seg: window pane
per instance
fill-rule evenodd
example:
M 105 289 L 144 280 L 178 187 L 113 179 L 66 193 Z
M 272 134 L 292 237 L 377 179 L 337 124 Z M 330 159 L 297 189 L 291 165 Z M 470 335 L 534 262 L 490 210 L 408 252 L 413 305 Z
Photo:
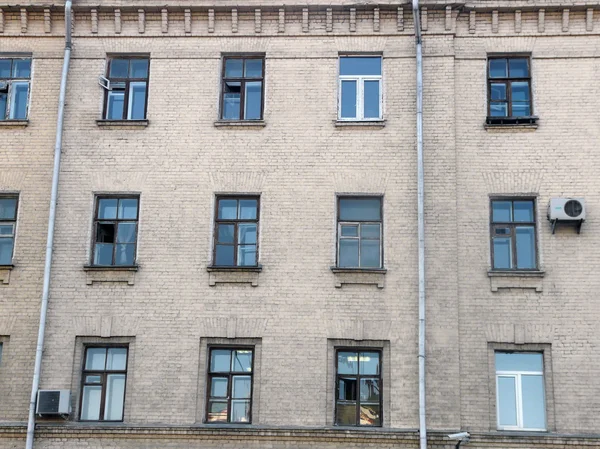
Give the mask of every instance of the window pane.
M 209 401 L 209 409 L 207 419 L 208 422 L 227 422 L 227 402 Z
M 340 75 L 381 75 L 381 57 L 340 57 Z
M 146 82 L 137 82 L 135 83 L 130 83 L 129 104 L 128 119 L 135 120 L 141 120 L 145 119 L 146 88 Z
M 148 78 L 148 70 L 149 60 L 145 59 L 132 59 L 130 62 L 130 72 L 129 76 L 132 78 Z
M 511 89 L 512 101 L 523 101 L 528 102 L 530 98 L 529 83 L 527 82 L 511 82 Z
M 31 72 L 31 59 L 14 59 L 13 62 L 13 78 L 30 78 Z
M 237 350 L 233 351 L 232 358 L 232 371 L 237 372 L 252 372 L 252 350 Z
M 220 266 L 234 266 L 234 245 L 216 245 L 215 265 Z
M 238 248 L 238 266 L 256 266 L 256 245 L 240 245 Z
M 356 401 L 357 397 L 357 378 L 338 378 L 338 392 L 337 396 L 339 400 L 346 401 Z
M 342 81 L 341 86 L 341 109 L 340 113 L 342 118 L 356 118 L 357 102 L 357 81 Z
M 244 400 L 231 400 L 231 422 L 248 423 L 250 422 L 250 401 Z
M 108 223 L 98 222 L 97 227 L 96 242 L 103 243 L 115 243 L 115 223 Z
M 238 93 L 225 93 L 223 100 L 223 119 L 230 120 L 240 120 L 240 101 L 241 95 Z
M 373 198 L 341 198 L 339 204 L 340 210 L 339 214 L 340 216 L 340 220 L 347 221 L 366 221 L 371 220 L 376 221 L 381 219 L 381 199 L 377 197 Z
M 257 219 L 257 199 L 239 199 L 239 219 Z
M 237 200 L 233 199 L 220 199 L 218 202 L 218 219 L 237 219 Z
M 489 59 L 489 74 L 490 78 L 505 78 L 508 76 L 507 69 L 507 59 Z
M 263 71 L 263 59 L 250 59 L 245 61 L 245 77 L 254 78 L 258 77 L 258 78 L 262 77 Z
M 110 67 L 109 78 L 127 78 L 128 74 L 129 60 L 125 59 L 112 59 L 110 63 Z
M 368 405 L 361 405 L 360 410 L 360 425 L 364 425 L 377 426 L 381 425 L 380 416 L 380 405 Z
M 231 351 L 226 349 L 212 349 L 211 352 L 211 357 L 210 372 L 229 372 L 231 364 L 230 365 Z
M 513 102 L 512 105 L 512 116 L 517 117 L 526 117 L 531 115 L 530 104 L 525 102 L 518 102 L 520 103 Z
M 116 219 L 117 215 L 117 203 L 118 201 L 115 197 L 110 199 L 100 199 L 98 205 L 98 218 L 103 219 Z
M 16 218 L 16 210 L 17 198 L 0 198 L 0 220 L 11 220 Z
M 536 429 L 545 429 L 546 425 L 545 418 L 544 381 L 542 376 L 523 375 L 521 378 L 522 385 L 523 415 L 523 425 L 525 428 Z
M 514 209 L 514 222 L 534 222 L 534 216 L 533 201 L 514 201 L 513 205 Z
M 115 261 L 115 265 L 130 266 L 134 265 L 135 244 L 117 244 L 116 246 Z
M 7 94 L 3 92 L 0 92 L 0 120 L 4 120 L 6 117 L 7 98 Z
M 14 228 L 14 224 L 0 224 L 0 237 L 11 236 L 13 235 Z
M 494 263 L 493 269 L 512 269 L 511 244 L 511 238 L 497 238 L 493 238 Z
M 11 68 L 12 60 L 10 59 L 0 59 L 0 78 L 10 78 L 11 76 Z
M 241 244 L 256 244 L 257 240 L 257 224 L 239 224 L 239 229 L 238 242 Z
M 10 265 L 12 262 L 12 257 L 14 240 L 11 236 L 11 238 L 0 238 L 0 265 Z
M 118 223 L 117 243 L 135 243 L 136 239 L 136 223 Z
M 364 118 L 379 118 L 381 114 L 380 113 L 380 81 L 364 81 Z
M 228 385 L 228 377 L 221 378 L 213 377 L 211 381 L 211 386 L 210 397 L 227 397 Z
M 104 420 L 123 420 L 123 410 L 125 387 L 125 375 L 121 374 L 113 374 L 107 375 L 106 396 L 105 401 Z
M 358 374 L 358 356 L 357 352 L 338 352 L 338 365 L 337 370 L 338 374 Z
M 499 371 L 514 371 L 537 372 L 543 372 L 543 355 L 540 353 L 510 353 L 498 352 L 495 354 L 496 370 Z
M 119 120 L 123 119 L 124 97 L 124 92 L 112 91 L 108 93 L 108 100 L 106 116 L 106 120 Z
M 261 119 L 262 95 L 262 82 L 258 81 L 259 82 L 247 82 L 245 85 L 245 105 L 244 118 L 248 120 L 257 119 Z
M 85 383 L 101 383 L 102 379 L 102 376 L 98 375 L 87 375 L 89 376 L 85 376 Z
M 87 348 L 86 357 L 85 370 L 105 370 L 106 348 Z
M 501 426 L 517 426 L 516 396 L 515 378 L 511 377 L 499 377 L 497 378 L 498 384 L 498 424 Z
M 374 379 L 361 379 L 360 384 L 360 398 L 361 402 L 379 402 L 380 398 L 380 383 L 379 379 L 372 378 Z
M 234 224 L 218 224 L 217 231 L 217 241 L 220 243 L 234 243 Z
M 379 374 L 380 370 L 379 353 L 377 352 L 360 352 L 360 374 L 363 375 Z
M 520 227 L 522 226 L 516 228 L 516 243 L 517 269 L 532 269 L 536 267 L 535 242 L 535 232 L 533 227 Z
M 113 244 L 109 244 L 97 243 L 95 246 L 94 265 L 112 265 Z
M 528 59 L 509 59 L 509 73 L 511 78 L 521 78 L 529 76 L 528 63 Z
M 225 78 L 242 78 L 242 73 L 243 59 L 227 59 L 225 63 Z
M 380 240 L 361 240 L 360 245 L 360 266 L 367 268 L 377 268 L 381 266 L 380 259 Z
M 345 225 L 341 226 L 341 236 L 346 237 L 358 237 L 358 225 Z
M 493 222 L 512 222 L 512 201 L 492 201 L 492 218 Z
M 108 349 L 106 370 L 126 370 L 127 358 L 127 348 L 110 348 Z
M 365 224 L 361 225 L 361 238 L 375 239 L 379 239 L 380 237 L 380 225 L 378 224 Z
M 506 84 L 502 83 L 492 83 L 490 92 L 491 96 L 491 100 L 506 100 Z
M 237 399 L 243 399 L 250 398 L 251 394 L 251 376 L 233 376 L 232 381 L 232 398 Z
M 337 402 L 336 419 L 336 425 L 349 425 L 353 426 L 356 425 L 356 404 L 346 404 Z
M 81 420 L 99 420 L 100 414 L 101 394 L 102 390 L 102 386 L 84 386 L 83 390 L 83 394 L 81 410 Z
M 29 87 L 28 81 L 23 83 L 13 83 L 11 89 L 12 89 L 10 119 L 27 119 L 27 106 Z
M 356 239 L 340 239 L 339 243 L 340 247 L 339 252 L 339 267 L 359 267 L 359 241 Z
M 495 117 L 504 117 L 508 116 L 508 110 L 507 103 L 490 103 L 490 116 Z
M 138 198 L 129 198 L 127 199 L 119 199 L 118 219 L 137 219 L 138 211 Z

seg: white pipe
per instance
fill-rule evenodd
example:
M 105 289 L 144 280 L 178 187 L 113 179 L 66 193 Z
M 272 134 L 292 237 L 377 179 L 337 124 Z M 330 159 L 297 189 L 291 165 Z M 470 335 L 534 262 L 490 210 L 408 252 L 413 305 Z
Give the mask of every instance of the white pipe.
M 416 43 L 416 117 L 418 184 L 418 257 L 419 331 L 419 423 L 420 449 L 427 449 L 426 404 L 426 380 L 425 333 L 426 329 L 425 308 L 425 240 L 424 217 L 424 173 L 423 150 L 423 80 L 422 47 L 419 0 L 412 0 L 413 13 Z
M 48 304 L 53 247 L 58 187 L 60 168 L 66 91 L 72 44 L 71 39 L 71 0 L 67 0 L 65 4 L 65 44 L 64 57 L 60 87 L 59 101 L 54 158 L 54 162 L 52 182 L 47 239 L 45 264 L 44 269 L 43 287 L 35 362 L 29 410 L 26 444 L 26 449 L 32 449 L 34 443 L 35 417 L 37 394 L 39 388 Z

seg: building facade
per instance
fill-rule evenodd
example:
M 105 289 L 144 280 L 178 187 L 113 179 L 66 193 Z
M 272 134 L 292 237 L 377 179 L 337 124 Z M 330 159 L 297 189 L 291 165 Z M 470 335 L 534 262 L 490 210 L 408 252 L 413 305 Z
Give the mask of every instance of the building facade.
M 391 2 L 235 1 L 76 0 L 73 5 L 72 54 L 68 77 L 54 247 L 40 390 L 70 390 L 68 414 L 37 416 L 35 448 L 416 448 L 419 444 L 417 170 L 415 31 L 411 5 Z M 597 3 L 496 1 L 467 3 L 423 2 L 420 11 L 423 46 L 426 318 L 426 414 L 429 446 L 454 447 L 446 434 L 468 430 L 472 447 L 600 447 L 600 336 L 596 296 L 600 247 L 597 227 L 600 120 L 597 73 L 600 69 L 600 14 Z M 40 313 L 59 92 L 65 42 L 63 3 L 3 1 L 0 13 L 0 449 L 24 447 Z M 586 219 L 550 223 L 545 214 L 552 199 L 571 199 L 565 213 Z

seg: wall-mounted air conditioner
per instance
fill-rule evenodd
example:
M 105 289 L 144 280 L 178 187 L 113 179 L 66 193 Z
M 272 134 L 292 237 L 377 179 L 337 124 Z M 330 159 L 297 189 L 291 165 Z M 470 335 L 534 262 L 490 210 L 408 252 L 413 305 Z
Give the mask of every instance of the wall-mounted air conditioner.
M 70 414 L 70 390 L 39 390 L 38 392 L 36 412 L 39 415 L 50 416 L 55 415 L 66 415 Z
M 549 221 L 552 223 L 552 232 L 554 233 L 557 224 L 560 222 L 575 224 L 579 233 L 582 222 L 586 219 L 586 214 L 585 201 L 581 198 L 552 198 L 549 203 L 547 216 Z

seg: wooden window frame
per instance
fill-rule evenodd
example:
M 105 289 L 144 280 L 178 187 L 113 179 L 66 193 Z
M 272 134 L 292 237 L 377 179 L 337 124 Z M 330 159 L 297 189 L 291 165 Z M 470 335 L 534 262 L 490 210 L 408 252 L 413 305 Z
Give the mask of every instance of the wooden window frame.
M 9 266 L 12 264 L 12 260 L 14 256 L 15 243 L 16 239 L 16 232 L 18 216 L 19 200 L 19 194 L 1 194 L 0 199 L 16 199 L 15 205 L 14 218 L 12 219 L 0 219 L 0 225 L 13 225 L 13 230 L 12 235 L 1 235 L 0 240 L 6 238 L 12 238 L 13 242 L 11 252 L 11 263 L 7 265 Z M 0 264 L 0 266 L 8 266 L 6 265 Z
M 487 124 L 536 124 L 537 118 L 534 114 L 531 68 L 531 55 L 527 54 L 505 54 L 503 55 L 494 55 L 488 56 L 486 63 L 487 87 Z M 527 82 L 529 90 L 529 98 L 530 114 L 527 116 L 513 116 L 512 112 L 513 106 L 511 84 L 513 82 Z M 510 59 L 523 59 L 527 61 L 528 77 L 510 77 Z M 507 68 L 507 76 L 503 78 L 492 78 L 490 75 L 490 62 L 493 60 L 506 60 Z M 492 101 L 492 84 L 504 84 L 506 89 L 506 101 Z M 491 116 L 491 105 L 494 103 L 507 103 L 507 116 Z
M 255 362 L 256 351 L 254 346 L 246 345 L 209 345 L 208 350 L 207 377 L 206 404 L 205 405 L 205 423 L 213 425 L 226 424 L 247 425 L 252 424 L 253 396 L 254 388 Z M 252 355 L 251 372 L 241 372 L 231 371 L 231 364 L 229 372 L 215 372 L 211 371 L 211 358 L 213 350 L 227 350 L 231 351 L 246 350 L 251 351 Z M 232 379 L 235 376 L 250 376 L 250 382 L 249 415 L 249 419 L 247 423 L 241 422 L 231 422 L 231 403 L 234 398 L 232 398 L 232 388 L 233 384 Z M 227 377 L 228 381 L 227 392 L 227 421 L 208 421 L 211 400 L 213 399 L 211 396 L 212 382 L 214 377 Z M 215 397 L 216 401 L 224 402 L 224 398 Z
M 370 196 L 342 195 L 337 195 L 337 212 L 336 220 L 337 224 L 336 231 L 336 268 L 345 269 L 379 270 L 383 268 L 384 253 L 383 240 L 383 236 L 384 232 L 383 227 L 383 196 L 374 195 Z M 342 221 L 340 217 L 341 211 L 341 200 L 345 199 L 378 199 L 380 202 L 380 221 L 366 220 Z M 378 267 L 360 267 L 360 243 L 362 239 L 360 236 L 360 227 L 365 224 L 380 224 L 380 230 L 379 242 L 380 248 L 380 259 Z M 342 225 L 359 225 L 358 237 L 353 238 L 359 240 L 359 253 L 358 257 L 359 265 L 355 267 L 340 267 L 340 241 L 343 239 L 341 235 L 341 229 Z M 366 239 L 370 241 L 374 239 Z
M 212 258 L 213 262 L 212 266 L 216 268 L 256 268 L 259 264 L 259 237 L 260 215 L 260 195 L 217 195 L 215 203 L 215 215 L 213 235 L 213 245 Z M 245 224 L 247 223 L 256 225 L 256 263 L 253 265 L 238 265 L 238 248 L 240 245 L 238 241 L 238 229 L 240 224 Z M 219 204 L 220 200 L 250 200 L 256 200 L 257 204 L 256 215 L 256 219 L 219 219 Z M 227 244 L 227 246 L 233 246 L 234 250 L 234 265 L 217 265 L 216 262 L 218 238 L 218 229 L 221 224 L 227 224 L 234 225 L 234 240 L 233 244 Z
M 264 120 L 265 87 L 265 74 L 266 70 L 264 54 L 241 54 L 237 55 L 224 55 L 222 59 L 221 89 L 220 98 L 220 111 L 219 118 L 223 121 L 260 121 Z M 256 119 L 245 119 L 245 86 L 246 82 L 257 82 L 261 81 L 261 99 L 260 118 Z M 236 119 L 224 118 L 224 101 L 226 82 L 240 82 L 240 118 Z M 262 77 L 244 77 L 245 60 L 251 60 L 262 60 Z M 242 77 L 226 77 L 226 64 L 228 60 L 234 60 L 237 59 L 242 60 Z
M 492 271 L 530 272 L 539 270 L 538 239 L 536 199 L 531 197 L 508 197 L 504 198 L 500 197 L 494 197 L 490 199 L 489 223 L 490 221 L 490 237 L 491 267 Z M 493 202 L 512 202 L 511 209 L 514 218 L 514 202 L 521 202 L 529 201 L 532 202 L 533 216 L 533 221 L 527 222 L 517 222 L 513 221 L 505 222 L 495 222 L 493 219 Z M 515 227 L 528 226 L 533 227 L 534 231 L 535 268 L 517 268 L 517 251 L 516 234 Z M 494 240 L 496 228 L 510 228 L 510 233 L 505 237 L 510 237 L 511 243 L 511 268 L 495 268 L 494 263 Z
M 0 57 L 0 60 L 11 60 L 11 65 L 9 77 L 0 78 L 0 81 L 6 82 L 8 84 L 6 106 L 5 110 L 0 112 L 0 121 L 17 120 L 27 120 L 29 115 L 29 107 L 31 92 L 31 77 L 33 66 L 33 59 L 30 57 Z M 12 105 L 13 87 L 14 83 L 27 83 L 27 93 L 26 112 L 24 118 L 11 118 Z M 28 60 L 30 63 L 30 74 L 28 78 L 19 77 L 15 77 L 12 75 L 14 60 Z
M 129 365 L 129 345 L 117 344 L 112 345 L 86 345 L 84 349 L 82 375 L 81 380 L 79 404 L 79 421 L 84 422 L 124 422 L 125 400 L 127 392 L 127 380 Z M 87 354 L 89 348 L 103 348 L 107 350 L 108 357 L 108 349 L 115 348 L 126 349 L 126 370 L 86 370 Z M 125 383 L 123 397 L 123 402 L 122 419 L 118 420 L 104 420 L 104 414 L 106 395 L 107 375 L 120 374 L 125 375 Z M 101 400 L 98 420 L 87 420 L 81 419 L 84 390 L 84 386 L 98 386 L 99 384 L 102 388 L 101 393 Z M 85 378 L 90 375 L 101 376 L 101 383 L 86 383 Z
M 103 116 L 103 120 L 134 120 L 147 120 L 147 114 L 149 91 L 150 59 L 150 57 L 146 55 L 134 55 L 130 56 L 126 55 L 115 55 L 108 57 L 107 64 L 106 78 L 112 83 L 125 83 L 124 94 L 122 118 L 118 119 L 110 119 L 107 117 L 108 111 L 108 103 L 111 90 L 106 90 L 104 97 Z M 142 59 L 148 61 L 148 73 L 146 78 L 130 78 L 129 76 L 125 78 L 111 78 L 110 75 L 111 67 L 114 60 L 130 60 Z M 144 119 L 133 119 L 129 118 L 129 98 L 131 94 L 130 87 L 131 83 L 138 83 L 141 82 L 146 82 L 146 91 L 144 109 Z
M 339 56 L 338 61 L 338 121 L 383 121 L 383 56 L 375 54 L 344 54 Z M 341 60 L 348 57 L 357 58 L 376 58 L 380 59 L 381 65 L 381 75 L 341 75 Z M 364 117 L 364 85 L 365 81 L 377 81 L 379 84 L 379 117 Z M 356 108 L 354 117 L 342 117 L 342 81 L 356 81 Z
M 136 266 L 140 211 L 140 195 L 125 195 L 97 195 L 95 199 L 93 232 L 92 239 L 92 244 L 91 261 L 90 266 L 99 267 L 127 267 Z M 118 224 L 122 222 L 135 222 L 136 226 L 134 246 L 133 265 L 115 265 L 117 244 Z M 101 265 L 95 264 L 95 256 L 97 243 L 98 222 L 111 222 L 115 224 L 115 236 L 113 244 L 112 260 L 110 265 Z M 135 219 L 118 219 L 118 201 L 123 199 L 137 199 L 137 211 Z M 117 218 L 113 219 L 100 219 L 98 216 L 100 200 L 105 199 L 117 199 Z
M 383 418 L 384 414 L 383 409 L 383 348 L 354 347 L 337 347 L 334 354 L 335 360 L 335 374 L 334 409 L 334 425 L 344 427 L 348 426 L 353 427 L 383 427 Z M 377 376 L 379 380 L 379 411 L 380 423 L 377 425 L 360 425 L 360 408 L 361 404 L 360 397 L 360 382 L 361 378 L 375 378 Z M 355 400 L 356 413 L 354 425 L 336 425 L 338 412 L 339 390 L 340 378 L 356 378 L 357 382 L 356 401 Z M 377 352 L 379 355 L 379 375 L 360 375 L 360 354 L 365 352 Z M 352 374 L 340 374 L 338 365 L 340 352 L 352 352 L 357 354 L 358 360 L 358 372 L 356 375 Z

